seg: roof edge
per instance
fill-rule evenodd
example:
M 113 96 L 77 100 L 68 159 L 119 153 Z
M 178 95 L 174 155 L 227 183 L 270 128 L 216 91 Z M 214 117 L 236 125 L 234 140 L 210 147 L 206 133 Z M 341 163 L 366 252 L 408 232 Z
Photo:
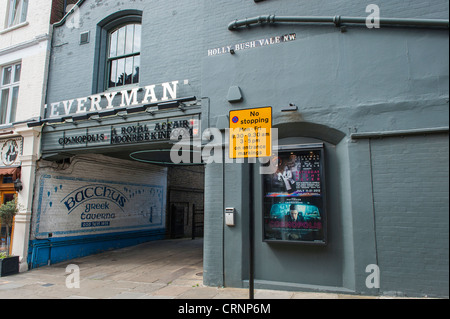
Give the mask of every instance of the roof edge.
M 79 0 L 71 9 L 69 12 L 67 12 L 61 20 L 53 24 L 53 27 L 58 27 L 64 25 L 68 17 L 78 8 L 86 1 L 84 0 Z

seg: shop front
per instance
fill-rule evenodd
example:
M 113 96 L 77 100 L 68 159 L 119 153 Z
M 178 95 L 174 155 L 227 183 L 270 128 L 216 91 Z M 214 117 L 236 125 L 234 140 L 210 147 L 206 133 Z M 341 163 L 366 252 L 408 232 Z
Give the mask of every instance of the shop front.
M 16 123 L 11 127 L 2 130 L 2 135 L 0 139 L 0 150 L 1 154 L 0 161 L 0 204 L 4 204 L 11 201 L 16 201 L 17 209 L 13 219 L 3 220 L 1 226 L 1 235 L 0 250 L 8 255 L 19 256 L 19 267 L 20 271 L 24 271 L 28 269 L 27 260 L 27 254 L 28 248 L 34 185 L 35 168 L 40 139 L 40 127 L 30 127 L 25 123 Z
M 15 199 L 17 192 L 20 188 L 19 184 L 21 184 L 20 175 L 21 170 L 19 157 L 22 153 L 23 141 L 22 137 L 14 137 L 16 138 L 0 139 L 1 151 L 0 174 L 0 204 L 4 204 Z M 11 253 L 14 229 L 14 224 L 13 220 L 6 223 L 0 219 L 0 252 L 4 252 L 11 255 Z
M 29 256 L 29 264 L 33 268 L 103 251 L 137 244 L 151 240 L 192 236 L 190 232 L 176 230 L 177 210 L 173 208 L 185 202 L 187 209 L 181 213 L 181 226 L 191 231 L 195 207 L 203 209 L 203 168 L 200 162 L 179 163 L 177 168 L 171 158 L 171 148 L 181 140 L 193 141 L 199 137 L 201 121 L 200 112 L 201 103 L 194 96 L 169 101 L 163 104 L 142 105 L 126 108 L 105 108 L 104 112 L 86 112 L 80 115 L 75 112 L 69 119 L 50 117 L 43 121 L 42 158 L 38 163 L 35 188 L 34 209 Z M 186 199 L 174 195 L 181 190 L 185 190 L 192 195 Z

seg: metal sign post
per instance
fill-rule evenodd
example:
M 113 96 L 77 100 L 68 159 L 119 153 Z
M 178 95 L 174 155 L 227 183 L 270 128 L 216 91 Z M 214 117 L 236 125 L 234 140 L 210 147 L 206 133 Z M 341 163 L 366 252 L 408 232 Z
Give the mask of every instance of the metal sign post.
M 254 167 L 254 163 L 249 163 L 249 193 L 250 191 L 249 198 L 249 299 L 254 299 L 254 211 L 253 194 L 254 188 L 253 184 L 254 184 L 253 178 L 254 172 L 253 173 Z
M 262 107 L 260 108 L 247 109 L 230 111 L 229 115 L 230 123 L 229 150 L 230 158 L 234 159 L 239 158 L 253 159 L 259 157 L 266 157 L 271 156 L 272 146 L 272 138 L 271 134 L 272 120 L 272 107 Z M 254 203 L 254 161 L 247 160 L 249 167 L 249 299 L 254 299 L 254 243 L 254 224 L 255 220 Z

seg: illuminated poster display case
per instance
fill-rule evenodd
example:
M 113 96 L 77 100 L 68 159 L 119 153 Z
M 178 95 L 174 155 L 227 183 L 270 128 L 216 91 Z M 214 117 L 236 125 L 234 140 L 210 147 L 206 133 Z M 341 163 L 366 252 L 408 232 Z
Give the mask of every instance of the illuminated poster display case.
M 263 240 L 267 242 L 281 242 L 304 243 L 322 245 L 327 245 L 327 225 L 324 157 L 324 148 L 322 142 L 313 144 L 303 144 L 284 146 L 279 146 L 278 157 L 274 159 L 278 168 L 275 173 L 263 175 L 263 206 L 264 210 L 263 233 Z

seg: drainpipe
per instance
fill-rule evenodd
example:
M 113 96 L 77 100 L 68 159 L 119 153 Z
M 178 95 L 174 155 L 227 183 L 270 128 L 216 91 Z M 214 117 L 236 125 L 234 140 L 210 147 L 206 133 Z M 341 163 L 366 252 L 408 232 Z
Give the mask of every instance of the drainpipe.
M 321 24 L 331 23 L 338 27 L 344 24 L 366 24 L 366 19 L 370 19 L 367 17 L 354 17 L 332 16 L 286 16 L 264 15 L 255 17 L 232 21 L 228 26 L 229 31 L 234 31 L 243 26 L 248 26 L 254 24 L 262 24 L 266 23 L 270 24 L 277 23 L 323 23 Z M 380 18 L 379 20 L 380 26 L 392 26 L 415 27 L 424 27 L 449 28 L 449 20 L 441 19 L 414 19 L 392 18 Z
M 85 1 L 86 0 L 79 0 L 71 9 L 69 12 L 65 12 L 65 14 L 63 18 L 59 21 L 53 24 L 54 27 L 58 27 L 64 24 L 68 17 L 69 16 L 74 12 L 76 8 L 80 7 Z M 63 9 L 66 10 L 66 7 Z

